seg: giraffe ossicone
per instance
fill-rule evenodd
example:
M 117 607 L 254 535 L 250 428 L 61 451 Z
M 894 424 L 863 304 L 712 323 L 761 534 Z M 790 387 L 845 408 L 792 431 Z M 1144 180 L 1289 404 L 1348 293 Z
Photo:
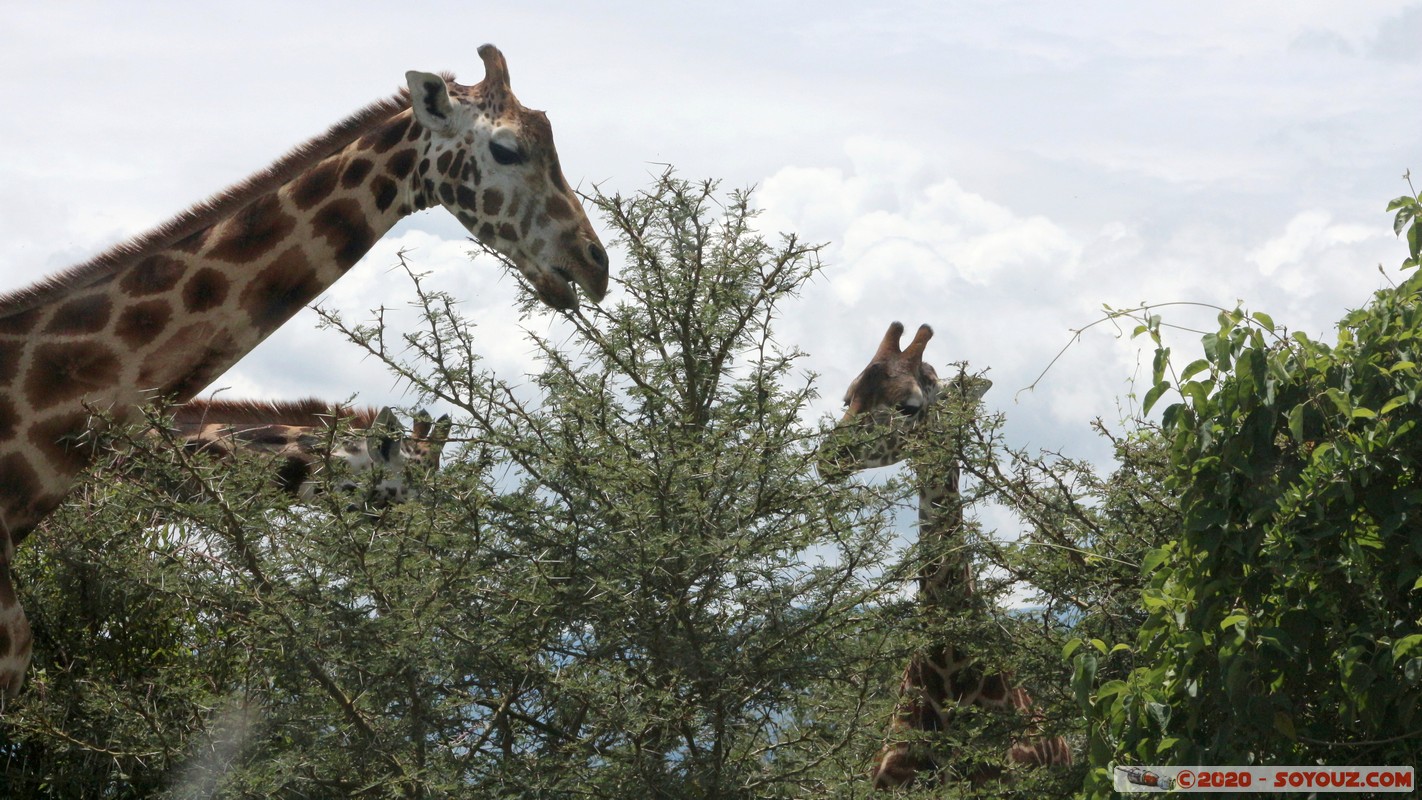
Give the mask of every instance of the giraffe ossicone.
M 95 454 L 88 438 L 91 408 L 128 422 L 141 404 L 160 398 L 180 402 L 190 399 L 352 267 L 399 219 L 425 208 L 442 205 L 481 243 L 502 254 L 524 275 L 543 303 L 562 310 L 576 307 L 579 289 L 596 303 L 607 293 L 609 259 L 560 165 L 546 114 L 523 107 L 511 91 L 507 63 L 497 48 L 487 44 L 478 49 L 486 74 L 478 85 L 459 85 L 451 77 L 412 71 L 406 76 L 407 90 L 358 112 L 252 177 L 158 227 L 65 272 L 0 297 L 0 693 L 18 692 L 30 657 L 31 633 L 10 577 L 14 549 L 61 501 Z
M 919 489 L 919 535 L 926 557 L 919 570 L 919 601 L 928 607 L 945 610 L 972 609 L 978 602 L 973 563 L 960 545 L 964 526 L 960 488 L 960 455 L 957 442 L 912 442 L 911 437 L 944 435 L 929 420 L 947 404 L 957 404 L 960 412 L 970 413 L 992 385 L 987 378 L 961 370 L 952 380 L 940 381 L 934 368 L 923 360 L 924 350 L 934 331 L 923 324 L 907 348 L 900 347 L 904 326 L 896 321 L 889 326 L 868 366 L 852 381 L 844 399 L 845 414 L 821 444 L 817 457 L 822 475 L 832 479 L 853 471 L 890 465 L 909 457 Z M 913 783 L 921 772 L 943 773 L 932 747 L 913 741 L 915 736 L 949 730 L 957 709 L 967 706 L 1010 709 L 1035 725 L 1030 695 L 1006 673 L 985 671 L 974 656 L 972 647 L 952 642 L 938 642 L 913 654 L 903 672 L 889 737 L 871 772 L 875 789 L 888 789 Z M 1030 729 L 1007 746 L 1006 759 L 1012 763 L 1031 765 L 1070 765 L 1073 756 L 1063 737 L 1036 737 Z M 935 457 L 921 457 L 931 448 Z

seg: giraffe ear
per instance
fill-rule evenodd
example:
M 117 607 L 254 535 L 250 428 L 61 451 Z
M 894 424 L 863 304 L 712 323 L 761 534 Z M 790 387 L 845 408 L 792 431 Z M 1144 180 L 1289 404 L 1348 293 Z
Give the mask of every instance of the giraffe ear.
M 453 105 L 445 80 L 436 74 L 411 70 L 406 73 L 406 78 L 409 89 L 414 116 L 420 124 L 436 132 L 447 132 L 454 126 Z
M 970 402 L 977 402 L 981 400 L 992 386 L 992 381 L 979 375 L 968 378 L 969 384 L 967 394 Z
M 403 437 L 403 427 L 393 410 L 388 406 L 382 408 L 367 433 L 367 444 L 368 452 L 372 460 L 387 463 L 391 462 L 399 451 L 399 445 Z

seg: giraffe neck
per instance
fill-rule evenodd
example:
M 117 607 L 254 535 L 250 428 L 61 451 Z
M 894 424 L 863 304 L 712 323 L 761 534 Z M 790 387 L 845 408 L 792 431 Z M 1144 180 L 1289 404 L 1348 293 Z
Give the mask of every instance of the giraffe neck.
M 942 641 L 913 655 L 903 671 L 888 743 L 881 751 L 873 771 L 874 788 L 881 790 L 912 784 L 920 773 L 938 772 L 942 765 L 930 747 L 901 740 L 915 732 L 949 730 L 958 707 L 973 705 L 1008 710 L 1031 717 L 1031 699 L 1026 690 L 1013 684 L 1010 674 L 984 671 L 971 647 L 950 641 Z M 919 600 L 925 607 L 948 613 L 968 611 L 980 607 L 972 562 L 965 541 L 960 461 L 955 444 L 945 441 L 954 451 L 947 461 L 931 465 L 913 464 L 919 489 L 919 536 L 925 558 L 919 573 Z M 1010 763 L 1029 765 L 1071 765 L 1071 751 L 1062 737 L 1035 738 L 1029 732 L 1010 743 L 1006 755 Z M 974 782 L 994 777 L 1002 770 L 993 768 L 971 776 Z
M 960 470 L 955 461 L 942 475 L 916 475 L 920 485 L 918 513 L 920 544 L 925 556 L 919 575 L 920 600 L 927 606 L 944 610 L 959 610 L 971 605 L 977 597 L 974 573 L 964 538 L 964 521 L 960 491 Z
M 90 426 L 91 408 L 127 420 L 138 405 L 156 397 L 189 398 L 222 373 L 353 266 L 401 217 L 431 204 L 433 162 L 446 170 L 471 169 L 448 154 L 430 152 L 429 139 L 406 105 L 390 102 L 368 109 L 246 183 L 143 236 L 34 289 L 0 299 L 0 484 L 0 525 L 8 528 L 12 546 L 57 505 L 93 453 L 82 441 Z

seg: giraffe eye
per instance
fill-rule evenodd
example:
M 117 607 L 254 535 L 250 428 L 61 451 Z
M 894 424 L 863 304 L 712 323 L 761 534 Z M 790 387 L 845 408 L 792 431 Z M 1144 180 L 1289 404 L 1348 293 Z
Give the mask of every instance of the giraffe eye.
M 502 165 L 512 165 L 524 163 L 527 159 L 526 155 L 521 149 L 504 145 L 497 142 L 491 141 L 489 147 L 491 154 L 496 162 Z
M 896 406 L 896 411 L 903 416 L 912 416 L 917 414 L 919 410 L 919 405 L 908 403 L 902 403 Z

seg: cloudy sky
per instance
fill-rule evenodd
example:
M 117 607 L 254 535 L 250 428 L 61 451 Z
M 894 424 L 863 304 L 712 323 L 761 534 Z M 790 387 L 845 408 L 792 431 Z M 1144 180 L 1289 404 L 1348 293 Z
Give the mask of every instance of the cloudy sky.
M 1405 190 L 1404 169 L 1422 170 L 1422 3 L 1314 0 L 1170 4 L 1023 2 L 720 2 L 704 10 L 654 3 L 246 2 L 217 6 L 129 1 L 4 4 L 0 28 L 0 292 L 21 287 L 144 230 L 265 165 L 352 111 L 399 88 L 406 69 L 451 70 L 468 84 L 483 77 L 476 46 L 492 41 L 505 52 L 519 99 L 550 114 L 565 171 L 574 183 L 627 193 L 643 187 L 669 162 L 686 178 L 722 178 L 725 188 L 757 186 L 766 227 L 829 243 L 825 277 L 784 313 L 779 336 L 810 352 L 829 414 L 891 319 L 936 327 L 928 355 L 938 364 L 965 359 L 992 372 L 988 405 L 1007 413 L 1013 443 L 1096 459 L 1105 453 L 1087 427 L 1094 416 L 1115 422 L 1150 356 L 1103 325 L 1089 331 L 1032 391 L 1020 393 L 1106 304 L 1193 302 L 1261 309 L 1292 329 L 1329 337 L 1333 322 L 1395 276 L 1404 253 L 1383 206 Z M 390 270 L 402 248 L 475 316 L 488 365 L 511 379 L 533 368 L 524 329 L 557 333 L 552 315 L 520 320 L 513 309 L 518 282 L 490 263 L 469 263 L 464 230 L 441 210 L 403 222 L 321 301 L 351 317 L 410 300 L 409 286 Z M 403 400 L 387 375 L 306 313 L 293 320 L 216 384 L 247 397 L 350 396 L 376 404 Z M 1199 338 L 1191 333 L 1175 343 L 1183 363 Z M 1171 311 L 1167 319 L 1203 325 L 1201 316 Z

